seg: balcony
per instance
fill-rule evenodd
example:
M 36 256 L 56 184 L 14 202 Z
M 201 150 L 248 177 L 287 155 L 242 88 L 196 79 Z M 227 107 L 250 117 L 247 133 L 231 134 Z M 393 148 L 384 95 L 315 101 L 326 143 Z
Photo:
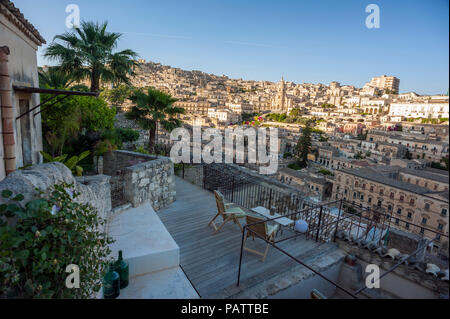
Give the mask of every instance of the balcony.
M 219 233 L 213 236 L 213 229 L 207 225 L 217 212 L 216 202 L 212 193 L 177 177 L 177 201 L 165 209 L 158 212 L 159 217 L 180 248 L 180 265 L 196 290 L 202 298 L 232 298 L 241 297 L 256 298 L 256 285 L 270 278 L 300 268 L 304 269 L 286 255 L 275 249 L 271 248 L 263 264 L 259 256 L 247 253 L 243 257 L 240 287 L 236 286 L 240 254 L 242 233 L 238 226 L 232 223 L 227 224 Z M 331 260 L 340 256 L 333 243 L 320 243 L 304 238 L 295 238 L 278 244 L 283 250 L 308 263 L 318 263 L 318 269 L 327 266 L 325 255 L 330 255 Z M 266 246 L 265 242 L 257 238 L 253 241 L 249 239 L 252 249 L 263 251 Z M 287 237 L 289 233 L 285 231 L 283 235 Z

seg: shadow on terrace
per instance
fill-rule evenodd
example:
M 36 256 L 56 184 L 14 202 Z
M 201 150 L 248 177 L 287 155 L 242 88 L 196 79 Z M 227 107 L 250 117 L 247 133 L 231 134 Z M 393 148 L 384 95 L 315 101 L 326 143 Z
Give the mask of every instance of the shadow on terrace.
M 339 267 L 345 255 L 330 240 L 331 229 L 322 228 L 319 236 L 316 232 L 290 238 L 295 234 L 293 220 L 291 225 L 281 226 L 276 234 L 277 247 L 285 252 L 270 246 L 264 263 L 259 255 L 247 251 L 243 252 L 239 288 L 237 284 L 242 240 L 242 232 L 239 226 L 229 221 L 217 234 L 208 224 L 217 213 L 217 206 L 212 190 L 220 190 L 226 200 L 240 206 L 245 212 L 257 216 L 250 208 L 275 206 L 277 211 L 285 213 L 299 211 L 304 204 L 301 194 L 292 193 L 292 189 L 278 189 L 272 185 L 267 185 L 263 179 L 259 185 L 248 175 L 245 181 L 212 167 L 190 167 L 189 176 L 187 171 L 179 174 L 186 179 L 176 178 L 177 201 L 158 212 L 159 217 L 180 248 L 180 265 L 200 296 L 204 298 L 261 298 L 278 295 L 281 291 L 299 284 L 311 288 L 295 292 L 295 298 L 310 298 L 311 289 L 318 288 L 329 295 L 336 289 L 334 285 L 321 278 L 291 258 L 286 253 L 312 266 L 318 271 L 337 279 Z M 265 241 L 255 236 L 254 240 L 250 237 L 246 242 L 246 247 L 263 253 L 268 245 Z M 319 215 L 308 214 L 309 221 L 305 216 L 296 216 L 307 220 L 311 225 L 316 224 L 312 219 Z M 221 223 L 223 218 L 219 217 L 216 222 Z M 245 226 L 245 217 L 240 222 Z M 324 223 L 329 219 L 323 218 Z

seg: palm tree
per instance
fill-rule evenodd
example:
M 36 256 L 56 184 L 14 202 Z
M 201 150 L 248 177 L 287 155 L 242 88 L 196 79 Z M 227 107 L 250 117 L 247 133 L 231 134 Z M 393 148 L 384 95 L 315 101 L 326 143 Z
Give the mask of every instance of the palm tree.
M 106 31 L 107 25 L 107 21 L 101 24 L 92 22 L 82 22 L 81 28 L 76 28 L 74 32 L 67 32 L 61 35 L 57 35 L 47 49 L 44 56 L 59 62 L 61 70 L 69 74 L 77 81 L 89 79 L 91 84 L 90 88 L 91 92 L 98 92 L 100 88 L 100 82 L 116 84 L 121 83 L 129 83 L 129 76 L 134 74 L 133 70 L 137 65 L 136 61 L 137 55 L 133 50 L 124 50 L 119 52 L 113 53 L 122 34 Z M 55 42 L 59 39 L 62 43 Z
M 41 88 L 61 89 L 65 89 L 69 88 L 73 81 L 69 75 L 64 72 L 58 67 L 50 67 L 46 70 L 39 68 L 38 72 L 39 78 L 39 83 Z
M 135 104 L 130 111 L 125 114 L 126 118 L 131 120 L 135 120 L 138 125 L 143 129 L 149 131 L 149 151 L 153 151 L 156 141 L 156 136 L 158 124 L 160 124 L 163 128 L 169 132 L 176 128 L 181 126 L 181 121 L 175 117 L 179 114 L 184 114 L 185 110 L 182 108 L 172 106 L 177 101 L 169 95 L 163 92 L 148 87 L 147 92 L 141 90 L 137 90 L 132 93 L 130 100 Z

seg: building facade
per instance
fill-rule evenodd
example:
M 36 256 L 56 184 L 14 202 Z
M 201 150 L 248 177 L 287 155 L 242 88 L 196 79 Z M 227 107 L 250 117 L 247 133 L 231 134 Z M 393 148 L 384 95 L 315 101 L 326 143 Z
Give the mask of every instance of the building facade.
M 0 128 L 2 139 L 0 146 L 0 180 L 13 171 L 20 167 L 41 163 L 42 138 L 41 121 L 41 115 L 29 111 L 40 103 L 40 94 L 15 91 L 14 86 L 31 87 L 39 87 L 36 51 L 45 41 L 31 23 L 27 21 L 11 1 L 3 0 L 0 4 L 0 91 L 1 117 Z

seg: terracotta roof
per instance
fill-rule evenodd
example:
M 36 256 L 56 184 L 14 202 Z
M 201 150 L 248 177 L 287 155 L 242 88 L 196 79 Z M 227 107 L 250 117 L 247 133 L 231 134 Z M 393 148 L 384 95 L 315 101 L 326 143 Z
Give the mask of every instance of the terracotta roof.
M 41 45 L 46 43 L 45 39 L 41 36 L 38 30 L 29 22 L 15 5 L 11 1 L 7 0 L 0 0 L 0 13 L 3 15 L 12 23 L 28 36 L 34 42 L 38 45 Z

